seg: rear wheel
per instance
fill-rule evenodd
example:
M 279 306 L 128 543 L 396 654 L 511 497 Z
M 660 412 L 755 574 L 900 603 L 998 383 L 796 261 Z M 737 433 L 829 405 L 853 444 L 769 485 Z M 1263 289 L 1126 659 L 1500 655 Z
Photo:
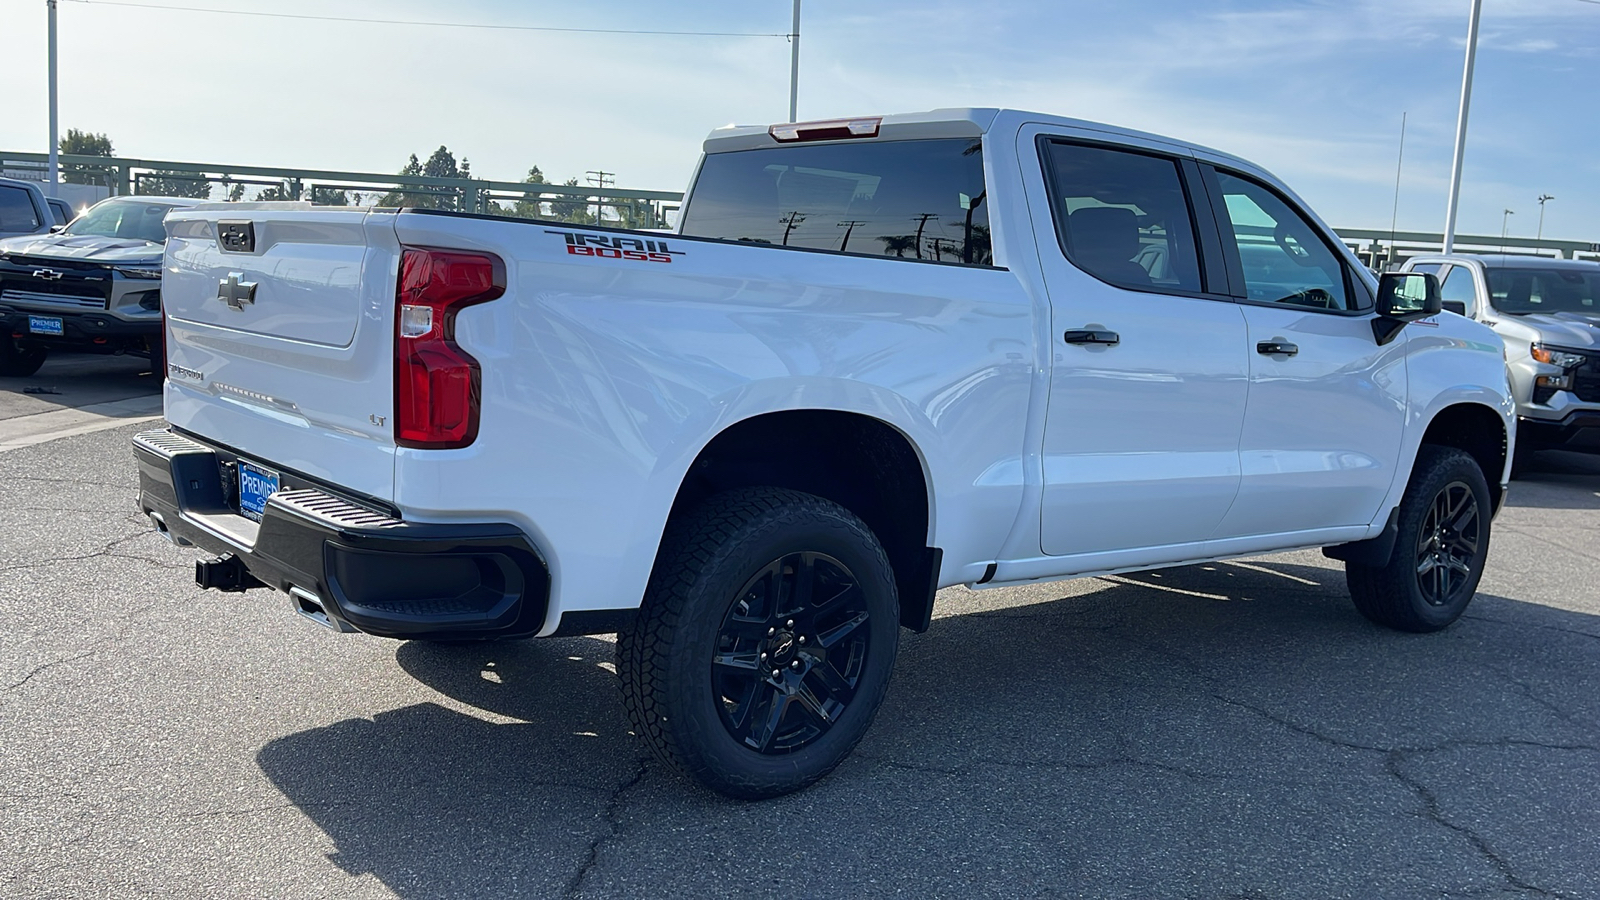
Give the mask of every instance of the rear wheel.
M 36 344 L 23 346 L 18 346 L 14 340 L 8 337 L 0 337 L 0 376 L 9 377 L 26 377 L 35 374 L 46 359 L 48 352 L 45 348 Z
M 742 799 L 766 798 L 802 789 L 828 774 L 844 759 L 869 727 L 886 689 L 898 642 L 898 602 L 890 564 L 871 530 L 848 510 L 822 498 L 788 490 L 756 487 L 716 496 L 670 528 L 638 618 L 618 638 L 618 664 L 627 712 L 637 732 L 660 758 L 713 790 Z
M 1455 448 L 1427 445 L 1422 446 L 1398 514 L 1399 535 L 1387 566 L 1346 565 L 1347 583 L 1355 606 L 1369 620 L 1395 629 L 1412 632 L 1430 632 L 1444 628 L 1456 620 L 1471 602 L 1481 577 L 1489 544 L 1491 506 L 1486 480 L 1473 457 Z

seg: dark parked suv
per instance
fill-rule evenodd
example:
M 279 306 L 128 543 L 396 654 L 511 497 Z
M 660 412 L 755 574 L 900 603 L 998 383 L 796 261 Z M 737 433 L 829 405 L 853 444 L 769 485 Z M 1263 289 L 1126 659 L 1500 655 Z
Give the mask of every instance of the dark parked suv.
M 23 376 L 36 372 L 50 352 L 134 353 L 148 358 L 154 374 L 164 374 L 161 334 L 161 261 L 166 236 L 163 220 L 168 210 L 204 201 L 167 197 L 116 197 L 98 203 L 56 233 L 0 239 L 0 375 Z

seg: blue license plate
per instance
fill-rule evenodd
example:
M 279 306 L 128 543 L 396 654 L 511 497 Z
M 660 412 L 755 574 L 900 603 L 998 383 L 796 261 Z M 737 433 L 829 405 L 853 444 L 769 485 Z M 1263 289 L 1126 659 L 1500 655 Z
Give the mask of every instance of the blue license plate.
M 238 464 L 239 499 L 239 509 L 244 516 L 259 522 L 262 518 L 268 498 L 280 488 L 280 477 L 278 473 L 260 466 L 240 460 Z
M 35 334 L 58 336 L 64 336 L 63 321 L 60 317 L 52 317 L 29 315 L 29 332 Z

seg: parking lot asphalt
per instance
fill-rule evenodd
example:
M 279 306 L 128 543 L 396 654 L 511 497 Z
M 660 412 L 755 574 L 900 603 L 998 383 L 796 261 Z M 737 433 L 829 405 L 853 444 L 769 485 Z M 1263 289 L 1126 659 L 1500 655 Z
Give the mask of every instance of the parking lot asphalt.
M 942 591 L 931 631 L 905 636 L 887 701 L 866 740 L 834 775 L 802 794 L 763 803 L 735 803 L 696 789 L 648 758 L 626 725 L 605 638 L 443 646 L 335 634 L 294 616 L 280 594 L 204 594 L 192 584 L 193 551 L 161 542 L 137 513 L 128 426 L 54 439 L 0 455 L 0 897 L 1020 897 L 1600 897 L 1600 460 L 1553 453 L 1518 483 L 1498 521 L 1482 591 L 1462 621 L 1435 636 L 1402 635 L 1368 624 L 1350 607 L 1339 568 L 1315 551 L 1022 588 Z

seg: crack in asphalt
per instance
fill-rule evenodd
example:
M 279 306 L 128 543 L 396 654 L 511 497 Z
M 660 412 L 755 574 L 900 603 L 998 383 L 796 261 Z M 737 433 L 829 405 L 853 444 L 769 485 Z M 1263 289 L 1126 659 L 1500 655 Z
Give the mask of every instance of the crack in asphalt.
M 1488 741 L 1456 739 L 1419 747 L 1384 747 L 1359 743 L 1334 737 L 1249 704 L 1219 695 L 1213 695 L 1217 700 L 1252 712 L 1291 731 L 1339 748 L 1383 754 L 1387 773 L 1422 800 L 1425 817 L 1437 825 L 1460 835 L 1516 889 L 1536 896 L 1563 897 L 1568 895 L 1543 888 L 1520 877 L 1509 863 L 1497 853 L 1485 838 L 1469 827 L 1452 822 L 1444 816 L 1436 794 L 1418 780 L 1406 775 L 1400 767 L 1413 757 L 1455 749 L 1475 749 L 1523 747 L 1560 751 L 1580 751 L 1600 754 L 1600 746 L 1577 743 L 1562 744 L 1511 738 Z
M 1552 631 L 1596 640 L 1600 640 L 1600 634 L 1535 623 L 1522 622 L 1511 620 L 1498 619 L 1464 613 L 1461 618 L 1481 622 Z
M 1587 730 L 1593 730 L 1595 725 L 1577 720 L 1575 713 L 1564 709 L 1539 695 L 1532 685 L 1519 680 L 1509 672 L 1493 666 L 1479 663 L 1479 667 L 1517 688 L 1524 698 L 1543 708 L 1568 724 Z
M 1498 870 L 1507 883 L 1520 890 L 1544 897 L 1562 897 L 1567 895 L 1550 891 L 1533 884 L 1520 877 L 1506 860 L 1498 854 L 1485 838 L 1470 828 L 1452 822 L 1444 816 L 1439 804 L 1437 795 L 1418 780 L 1410 777 L 1403 770 L 1403 764 L 1412 754 L 1402 751 L 1394 751 L 1386 756 L 1386 769 L 1390 775 L 1402 784 L 1411 789 L 1422 803 L 1425 816 L 1430 821 L 1439 826 L 1462 836 L 1477 850 L 1478 854 Z
M 164 570 L 179 571 L 187 571 L 189 563 L 170 563 L 147 557 L 114 552 L 118 548 L 129 543 L 152 536 L 154 532 L 148 529 L 141 529 L 133 533 L 116 539 L 91 552 L 73 555 L 37 559 L 26 563 L 19 563 L 0 566 L 0 572 L 16 571 L 40 569 L 64 563 L 79 562 L 98 559 L 119 559 L 142 563 Z
M 584 883 L 597 864 L 600 848 L 618 835 L 621 829 L 619 814 L 625 794 L 640 783 L 648 770 L 648 761 L 640 756 L 637 768 L 633 775 L 618 785 L 612 792 L 603 811 L 602 816 L 607 825 L 606 829 L 591 840 L 584 860 L 568 884 L 566 897 L 577 897 Z
M 85 650 L 80 653 L 41 664 L 30 671 L 20 680 L 5 687 L 3 693 L 9 694 L 18 690 L 28 683 L 35 677 L 53 668 L 95 656 L 108 647 L 126 640 L 128 632 L 136 622 L 143 620 L 144 614 L 156 608 L 158 604 L 152 603 L 114 618 L 121 624 L 115 633 L 95 641 Z

